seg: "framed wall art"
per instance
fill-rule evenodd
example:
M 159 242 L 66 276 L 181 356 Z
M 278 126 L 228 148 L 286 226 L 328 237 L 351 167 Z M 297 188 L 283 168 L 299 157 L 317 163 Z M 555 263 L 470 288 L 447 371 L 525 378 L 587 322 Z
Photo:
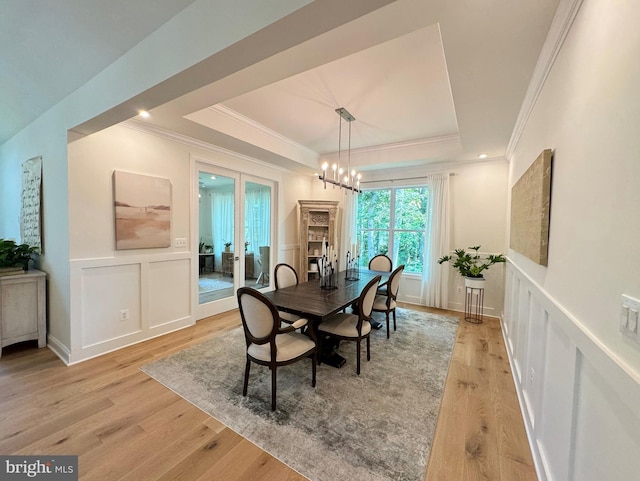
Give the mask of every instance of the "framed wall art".
M 548 249 L 551 194 L 552 151 L 546 148 L 536 159 L 527 170 L 512 187 L 511 202 L 510 247 L 528 257 L 538 264 L 546 266 L 548 261 Z
M 119 171 L 114 171 L 113 177 L 116 250 L 171 247 L 171 184 L 169 179 Z

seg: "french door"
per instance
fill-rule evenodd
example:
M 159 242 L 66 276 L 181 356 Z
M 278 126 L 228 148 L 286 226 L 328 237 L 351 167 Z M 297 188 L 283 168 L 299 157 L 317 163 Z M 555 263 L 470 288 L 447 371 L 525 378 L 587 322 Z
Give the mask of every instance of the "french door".
M 259 289 L 268 289 L 271 284 L 271 247 L 274 236 L 274 182 L 204 163 L 196 162 L 197 197 L 195 210 L 197 222 L 197 290 L 194 294 L 197 320 L 237 307 L 236 290 L 242 286 L 250 286 Z

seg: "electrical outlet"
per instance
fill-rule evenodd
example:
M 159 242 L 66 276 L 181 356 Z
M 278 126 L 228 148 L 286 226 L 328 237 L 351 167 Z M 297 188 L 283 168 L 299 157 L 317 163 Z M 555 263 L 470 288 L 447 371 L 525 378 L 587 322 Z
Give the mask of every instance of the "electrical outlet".
M 187 239 L 185 238 L 175 238 L 175 247 L 178 248 L 186 248 L 187 246 Z
M 129 320 L 129 309 L 122 309 L 124 310 L 120 310 L 120 321 L 125 321 Z

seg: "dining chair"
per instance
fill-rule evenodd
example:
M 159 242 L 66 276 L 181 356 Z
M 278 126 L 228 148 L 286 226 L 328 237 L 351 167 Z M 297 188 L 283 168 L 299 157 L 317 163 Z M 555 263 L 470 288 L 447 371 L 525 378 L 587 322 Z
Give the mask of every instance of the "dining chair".
M 390 272 L 393 270 L 392 265 L 392 260 L 387 256 L 383 254 L 378 254 L 371 258 L 367 267 L 371 270 L 379 271 L 384 272 Z M 386 294 L 387 282 L 383 282 L 378 289 L 378 294 L 382 295 Z
M 288 264 L 284 263 L 280 263 L 275 266 L 274 270 L 275 288 L 276 290 L 295 285 L 298 285 L 299 279 L 296 270 Z M 286 323 L 291 324 L 300 319 L 300 315 L 280 310 L 279 313 L 281 320 Z
M 373 257 L 369 262 L 368 267 L 371 270 L 386 272 L 392 272 L 392 260 L 386 255 L 382 254 L 378 254 Z
M 271 410 L 275 412 L 277 387 L 276 373 L 278 367 L 294 363 L 311 356 L 312 366 L 312 387 L 316 386 L 317 345 L 310 337 L 294 331 L 307 323 L 307 319 L 301 319 L 284 328 L 280 327 L 280 319 L 277 309 L 273 303 L 260 292 L 250 287 L 240 287 L 237 292 L 238 301 L 246 342 L 246 364 L 243 388 L 243 396 L 247 395 L 251 362 L 269 367 L 271 371 L 272 385 L 272 395 Z
M 358 299 L 358 314 L 348 313 L 338 313 L 318 325 L 319 347 L 320 352 L 323 352 L 322 347 L 323 339 L 326 335 L 339 340 L 356 341 L 357 359 L 356 373 L 360 376 L 360 361 L 361 357 L 360 352 L 361 341 L 366 338 L 367 360 L 370 361 L 370 338 L 371 326 L 370 322 L 373 304 L 381 277 L 379 274 L 371 280 L 362 291 Z
M 396 332 L 396 318 L 397 296 L 401 276 L 406 266 L 401 265 L 392 272 L 387 282 L 387 288 L 384 294 L 377 294 L 374 300 L 372 311 L 377 312 L 384 312 L 386 316 L 387 340 L 390 336 L 390 313 L 393 313 L 393 327 Z

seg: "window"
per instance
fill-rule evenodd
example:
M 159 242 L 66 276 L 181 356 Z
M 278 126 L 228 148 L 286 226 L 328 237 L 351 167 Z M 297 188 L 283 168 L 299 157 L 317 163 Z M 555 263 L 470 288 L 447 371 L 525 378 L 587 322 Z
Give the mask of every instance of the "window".
M 425 232 L 427 221 L 428 189 L 424 186 L 412 187 L 380 189 L 363 191 L 358 197 L 357 216 L 357 227 L 361 248 L 360 264 L 366 267 L 372 257 L 380 253 L 385 254 L 391 258 L 394 266 L 405 264 L 405 273 L 415 273 L 422 274 L 424 268 Z

